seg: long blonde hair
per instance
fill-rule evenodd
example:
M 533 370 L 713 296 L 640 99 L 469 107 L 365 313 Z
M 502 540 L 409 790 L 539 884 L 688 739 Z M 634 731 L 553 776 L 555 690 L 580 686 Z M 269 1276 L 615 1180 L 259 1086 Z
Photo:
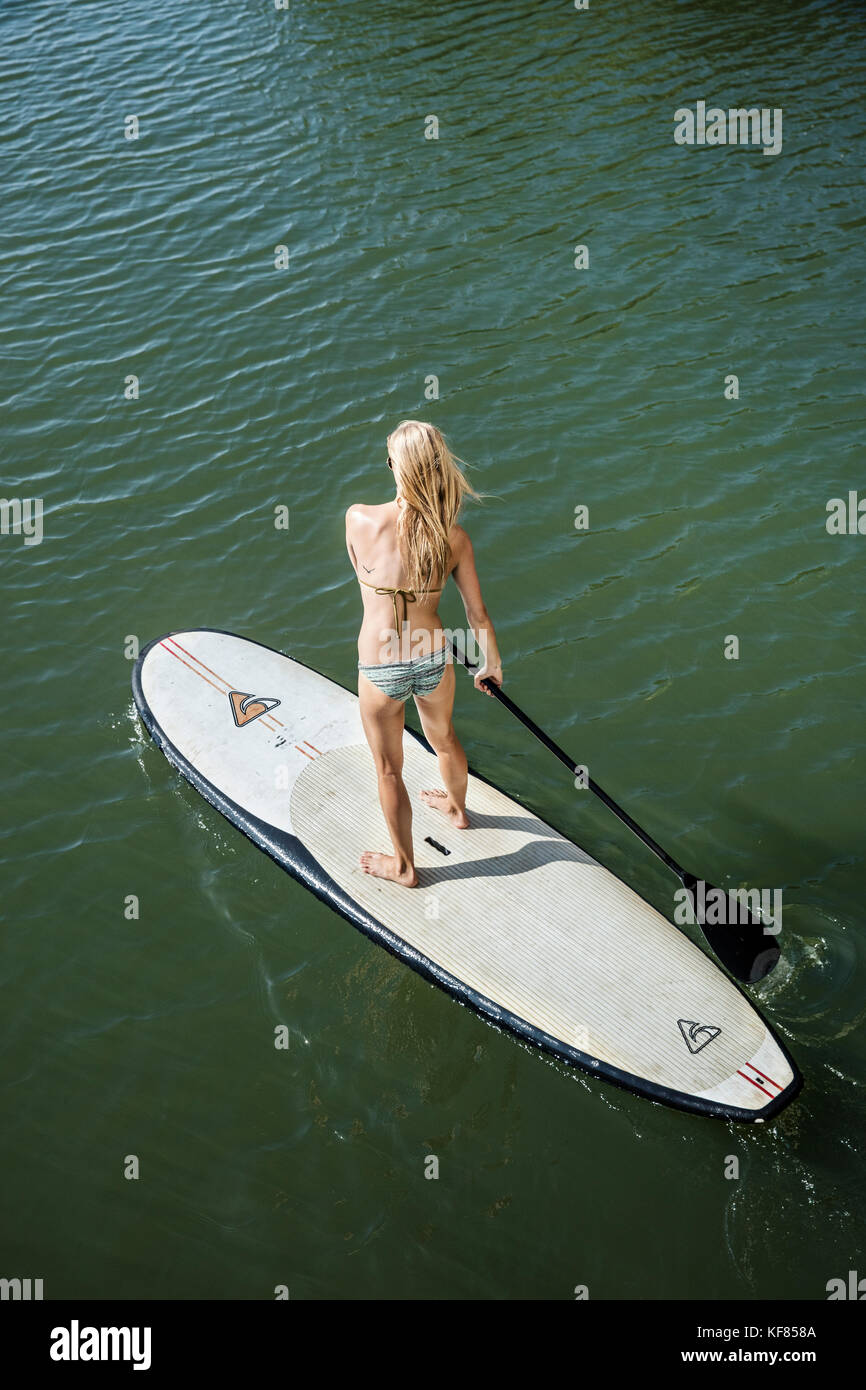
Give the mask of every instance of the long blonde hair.
M 440 431 L 430 423 L 404 419 L 388 438 L 388 447 L 400 493 L 405 502 L 397 521 L 397 543 L 410 587 L 421 590 L 441 584 L 448 573 L 450 558 L 449 533 L 458 518 L 464 498 L 468 496 L 480 501 L 481 495 L 473 489 L 458 466 L 461 461 L 453 455 Z

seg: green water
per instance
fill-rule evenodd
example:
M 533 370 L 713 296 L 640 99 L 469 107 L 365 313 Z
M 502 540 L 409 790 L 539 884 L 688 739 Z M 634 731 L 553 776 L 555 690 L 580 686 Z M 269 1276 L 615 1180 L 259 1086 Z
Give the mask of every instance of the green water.
M 865 536 L 827 534 L 826 501 L 866 487 L 864 475 L 863 10 L 859 3 L 619 3 L 577 12 L 564 0 L 318 2 L 107 5 L 0 2 L 2 496 L 45 499 L 42 544 L 0 535 L 3 605 L 1 1276 L 43 1277 L 46 1297 L 269 1299 L 280 1283 L 296 1298 L 570 1298 L 579 1283 L 595 1298 L 824 1298 L 827 1279 L 866 1269 L 864 1250 L 864 579 Z M 138 726 L 129 691 L 132 646 L 178 626 L 221 626 L 290 652 L 344 685 L 354 680 L 360 601 L 342 544 L 345 507 L 389 497 L 384 435 L 405 415 L 439 423 L 488 499 L 466 515 L 510 693 L 673 853 L 710 881 L 784 889 L 783 964 L 752 993 L 805 1072 L 803 1095 L 771 1126 L 735 1127 L 667 1110 L 553 1064 L 492 1029 L 361 936 L 256 851 L 172 771 Z M 670 911 L 670 877 L 507 714 L 461 679 L 455 717 L 473 766 L 601 858 L 664 911 Z M 783 151 L 675 146 L 673 111 L 697 101 L 784 109 Z M 463 620 L 453 587 L 441 607 L 447 625 Z M 290 1027 L 289 1051 L 273 1049 L 278 1023 Z M 440 1180 L 424 1180 L 426 1155 L 439 1156 Z M 740 1180 L 725 1179 L 726 1155 L 740 1157 Z M 577 505 L 589 506 L 590 529 L 574 530 Z

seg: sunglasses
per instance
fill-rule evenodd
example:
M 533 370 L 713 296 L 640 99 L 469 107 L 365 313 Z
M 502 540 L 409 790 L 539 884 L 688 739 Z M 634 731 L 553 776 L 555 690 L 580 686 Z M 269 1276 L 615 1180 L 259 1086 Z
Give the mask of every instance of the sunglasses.
M 388 456 L 388 460 L 387 460 L 389 468 L 393 470 L 393 462 L 390 456 Z

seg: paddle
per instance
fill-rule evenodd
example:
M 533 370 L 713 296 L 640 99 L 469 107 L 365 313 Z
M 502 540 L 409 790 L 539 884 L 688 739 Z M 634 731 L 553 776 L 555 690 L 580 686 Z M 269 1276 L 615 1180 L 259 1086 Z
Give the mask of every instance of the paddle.
M 780 956 L 780 949 L 774 935 L 765 933 L 763 919 L 736 899 L 735 922 L 707 922 L 704 908 L 708 897 L 720 892 L 684 869 L 603 790 L 591 777 L 587 777 L 586 785 L 680 880 L 688 893 L 695 916 L 711 948 L 725 967 L 741 981 L 753 983 L 767 975 L 776 965 Z M 492 681 L 486 679 L 482 685 L 575 775 L 578 770 L 573 759 L 560 747 Z M 451 651 L 470 673 L 478 670 L 478 664 L 473 664 L 449 642 Z M 725 894 L 725 916 L 732 898 Z M 697 891 L 703 883 L 703 898 Z

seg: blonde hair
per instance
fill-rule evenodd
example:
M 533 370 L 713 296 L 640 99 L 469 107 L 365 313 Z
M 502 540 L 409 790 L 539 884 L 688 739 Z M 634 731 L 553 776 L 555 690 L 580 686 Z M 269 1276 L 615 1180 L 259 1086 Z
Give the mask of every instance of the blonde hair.
M 388 447 L 400 493 L 405 502 L 397 521 L 397 543 L 410 587 L 417 589 L 439 586 L 447 575 L 450 558 L 449 531 L 457 521 L 465 496 L 480 500 L 481 495 L 473 489 L 458 466 L 461 461 L 452 453 L 440 431 L 432 424 L 406 419 L 400 423 L 388 438 Z

